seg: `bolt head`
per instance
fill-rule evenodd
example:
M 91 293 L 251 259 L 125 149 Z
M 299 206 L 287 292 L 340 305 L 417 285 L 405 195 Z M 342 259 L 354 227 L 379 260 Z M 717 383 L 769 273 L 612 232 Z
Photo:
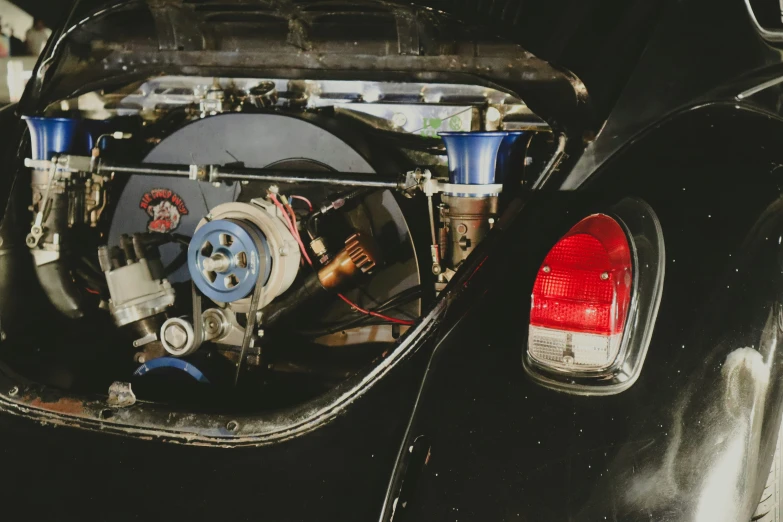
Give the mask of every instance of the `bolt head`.
M 542 269 L 543 272 L 546 273 L 550 273 L 551 271 L 551 267 L 547 266 L 544 266 Z
M 172 348 L 177 349 L 182 348 L 187 342 L 187 338 L 188 336 L 186 330 L 180 325 L 175 323 L 169 325 L 166 329 L 164 336 L 165 340 Z
M 487 111 L 487 113 L 486 117 L 488 122 L 493 123 L 497 123 L 499 122 L 501 118 L 501 114 L 499 110 L 498 109 L 494 107 L 490 107 Z
M 608 272 L 604 272 L 600 274 L 600 279 L 604 281 L 609 279 L 609 275 Z
M 392 118 L 392 124 L 396 127 L 404 127 L 407 123 L 408 121 L 406 116 L 402 113 L 395 113 Z

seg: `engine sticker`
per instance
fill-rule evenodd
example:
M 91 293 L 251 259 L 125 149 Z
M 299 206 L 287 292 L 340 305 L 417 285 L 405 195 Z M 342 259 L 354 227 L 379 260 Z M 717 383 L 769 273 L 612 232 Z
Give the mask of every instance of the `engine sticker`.
M 166 233 L 172 232 L 179 227 L 182 216 L 188 215 L 189 211 L 183 199 L 177 194 L 170 189 L 162 188 L 157 188 L 151 190 L 143 195 L 139 205 L 141 209 L 145 210 L 149 217 L 147 230 L 151 232 Z

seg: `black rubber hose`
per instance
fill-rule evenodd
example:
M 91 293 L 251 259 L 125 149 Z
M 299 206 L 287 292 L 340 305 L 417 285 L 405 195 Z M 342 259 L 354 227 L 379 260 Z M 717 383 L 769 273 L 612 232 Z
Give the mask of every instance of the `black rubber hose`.
M 321 215 L 321 211 L 314 211 L 310 216 L 306 222 L 306 230 L 311 240 L 318 237 L 317 228 L 317 220 Z
M 268 327 L 273 326 L 286 316 L 290 315 L 303 305 L 312 302 L 317 299 L 329 295 L 329 291 L 324 288 L 316 272 L 308 275 L 303 284 L 296 289 L 288 293 L 283 297 L 278 299 L 263 308 L 261 323 L 264 327 Z

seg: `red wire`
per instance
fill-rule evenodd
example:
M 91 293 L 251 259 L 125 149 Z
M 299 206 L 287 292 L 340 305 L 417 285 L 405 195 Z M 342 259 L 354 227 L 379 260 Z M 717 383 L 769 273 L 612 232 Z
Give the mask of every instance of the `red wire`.
M 312 212 L 314 208 L 313 205 L 309 199 L 302 196 L 296 195 L 291 195 L 289 199 L 293 199 L 302 201 L 308 205 L 310 211 Z
M 380 318 L 387 321 L 398 324 L 402 325 L 411 326 L 415 324 L 413 321 L 404 320 L 395 318 L 382 314 L 372 311 L 364 309 L 360 307 L 342 294 L 338 294 L 338 297 L 354 309 L 362 314 Z
M 92 289 L 90 288 L 85 288 L 85 290 L 91 294 L 98 295 L 100 295 L 100 292 Z
M 301 241 L 301 237 L 298 231 L 296 214 L 295 213 L 293 209 L 290 205 L 286 206 L 285 207 L 289 213 L 292 219 L 293 229 L 295 236 L 297 236 Z
M 276 195 L 270 192 L 270 199 L 280 211 L 285 219 L 290 231 L 299 245 L 300 251 L 310 266 L 314 265 L 308 254 L 295 225 L 293 225 L 288 217 L 288 213 L 278 200 Z
M 301 236 L 299 233 L 297 223 L 297 218 L 295 213 L 293 209 L 290 204 L 282 203 L 286 210 L 290 213 L 293 228 L 291 230 L 297 241 L 300 245 L 300 248 L 304 247 L 301 240 Z M 305 250 L 301 251 L 305 254 L 305 258 L 307 258 L 307 254 Z M 304 264 L 304 259 L 302 259 L 302 264 Z M 309 257 L 308 260 L 309 263 Z
M 270 199 L 283 214 L 291 232 L 299 245 L 301 251 L 308 263 L 312 266 L 313 264 L 304 246 L 297 228 L 295 225 L 296 221 L 293 209 L 289 206 L 288 208 L 294 218 L 294 225 L 292 225 L 287 213 L 283 206 L 278 200 L 275 194 L 270 193 Z M 379 318 L 389 322 L 407 326 L 411 326 L 415 324 L 413 321 L 404 320 L 395 318 L 382 314 L 364 309 L 359 306 L 342 294 L 336 295 L 353 309 L 362 314 Z
M 269 193 L 269 198 L 282 214 L 282 217 L 286 224 L 289 230 L 293 233 L 293 227 L 288 214 L 281 204 L 278 200 L 276 195 L 273 193 Z

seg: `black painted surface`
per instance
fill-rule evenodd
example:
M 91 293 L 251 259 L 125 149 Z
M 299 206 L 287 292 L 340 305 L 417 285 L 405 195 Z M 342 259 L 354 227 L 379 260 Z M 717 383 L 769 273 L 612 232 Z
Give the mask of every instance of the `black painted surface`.
M 0 502 L 6 515 L 19 520 L 97 521 L 156 520 L 253 520 L 300 521 L 323 520 L 364 521 L 376 518 L 411 406 L 411 401 L 422 358 L 410 360 L 392 377 L 373 389 L 354 410 L 307 436 L 263 448 L 219 449 L 148 441 L 62 427 L 43 426 L 31 421 L 7 415 L 0 416 L 0 461 L 4 470 L 0 482 Z
M 783 233 L 783 203 L 779 200 L 783 151 L 776 144 L 783 131 L 780 120 L 728 105 L 687 112 L 658 128 L 617 158 L 581 194 L 535 196 L 509 233 L 506 260 L 488 268 L 497 278 L 472 321 L 466 322 L 454 341 L 440 345 L 434 356 L 409 437 L 427 436 L 432 445 L 432 457 L 420 481 L 418 498 L 409 502 L 401 520 L 675 520 L 749 520 L 763 487 L 778 430 L 782 389 L 778 378 L 783 360 L 776 348 L 780 336 L 781 252 Z M 629 195 L 648 201 L 661 220 L 667 251 L 663 298 L 647 359 L 638 382 L 626 392 L 611 397 L 578 397 L 539 388 L 524 377 L 520 359 L 526 341 L 530 294 L 535 273 L 548 249 L 570 226 L 593 211 L 605 211 L 615 201 Z
M 776 350 L 780 329 L 782 207 L 780 203 L 783 126 L 777 116 L 736 106 L 718 87 L 780 61 L 750 30 L 740 2 L 723 2 L 715 9 L 703 2 L 679 2 L 640 63 L 641 74 L 634 79 L 580 170 L 590 181 L 579 194 L 537 194 L 472 278 L 474 309 L 436 351 L 406 440 L 405 428 L 429 353 L 425 349 L 388 375 L 338 419 L 302 437 L 268 447 L 227 450 L 183 446 L 45 426 L 7 415 L 0 416 L 0 499 L 6 511 L 30 520 L 150 520 L 230 518 L 234 520 L 376 520 L 401 442 L 425 435 L 432 445 L 430 458 L 404 506 L 396 506 L 395 520 L 622 520 L 748 520 L 763 486 L 781 417 L 780 353 Z M 612 397 L 577 397 L 542 389 L 526 380 L 521 364 L 533 276 L 548 248 L 577 220 L 626 196 L 641 197 L 653 207 L 663 226 L 667 250 L 664 294 L 650 349 L 640 380 L 628 391 Z M 727 100 L 727 104 L 688 111 L 643 134 L 648 125 L 673 109 L 710 97 Z M 780 103 L 777 89 L 762 105 L 774 111 Z M 392 488 L 387 505 L 393 506 L 397 491 Z

